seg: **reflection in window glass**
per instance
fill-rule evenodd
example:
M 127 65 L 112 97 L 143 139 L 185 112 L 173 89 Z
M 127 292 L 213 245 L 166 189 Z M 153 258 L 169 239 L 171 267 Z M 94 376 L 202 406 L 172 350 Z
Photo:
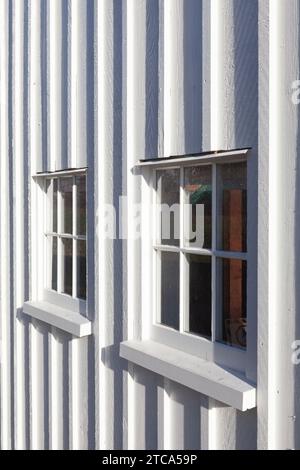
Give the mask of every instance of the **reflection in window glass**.
M 211 249 L 212 235 L 212 166 L 198 166 L 185 169 L 185 192 L 187 196 L 186 204 L 190 204 L 189 209 L 185 211 L 185 226 L 186 234 L 189 234 L 187 241 L 192 247 Z
M 73 267 L 73 261 L 72 257 L 73 251 L 73 240 L 71 239 L 62 239 L 63 270 L 62 291 L 62 292 L 71 296 L 72 296 L 72 283 L 73 275 L 72 277 Z
M 234 164 L 219 165 L 220 172 L 222 205 L 221 226 L 221 249 L 225 251 L 247 252 L 247 170 L 246 163 L 236 163 Z
M 246 261 L 231 259 L 220 259 L 222 276 L 222 341 L 230 345 L 245 348 L 247 344 L 246 337 L 247 315 L 246 307 L 247 301 L 247 265 Z
M 194 333 L 211 339 L 211 257 L 189 255 L 189 332 Z
M 179 330 L 179 254 L 175 253 L 163 252 L 161 254 L 161 323 L 174 329 Z
M 179 184 L 180 180 L 180 173 L 179 169 L 159 171 L 157 173 L 158 203 L 165 207 L 166 211 L 162 206 L 161 221 L 160 243 L 164 245 L 179 246 L 180 242 L 179 220 L 180 216 L 179 206 L 180 198 L 180 188 Z
M 57 238 L 55 237 L 51 237 L 50 242 L 51 245 L 52 243 L 52 264 L 51 283 L 51 289 L 57 291 Z
M 77 297 L 82 299 L 86 299 L 86 241 L 81 241 L 81 240 L 77 242 Z
M 60 183 L 61 187 L 62 207 L 62 233 L 71 234 L 73 230 L 72 224 L 73 224 L 72 216 L 73 210 L 72 206 L 73 196 L 72 198 L 73 178 L 61 178 Z
M 77 192 L 77 235 L 85 235 L 86 233 L 86 179 L 84 176 L 80 176 L 76 178 Z

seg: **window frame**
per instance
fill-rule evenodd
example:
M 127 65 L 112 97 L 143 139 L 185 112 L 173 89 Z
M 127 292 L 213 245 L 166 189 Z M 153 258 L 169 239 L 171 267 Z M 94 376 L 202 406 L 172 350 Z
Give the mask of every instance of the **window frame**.
M 89 177 L 87 168 L 74 169 L 40 173 L 36 174 L 33 179 L 37 189 L 36 197 L 42 199 L 38 203 L 40 210 L 40 217 L 36 222 L 36 226 L 34 229 L 38 243 L 39 253 L 38 252 L 39 265 L 43 263 L 43 269 L 39 270 L 40 278 L 37 282 L 37 294 L 33 300 L 40 300 L 57 306 L 75 314 L 79 314 L 88 318 L 88 309 L 90 293 L 89 282 L 92 268 L 91 263 L 89 236 L 90 221 L 91 217 L 90 210 L 91 205 L 88 194 Z M 85 176 L 86 180 L 86 236 L 76 236 L 76 240 L 84 240 L 86 244 L 86 299 L 78 298 L 65 293 L 53 290 L 49 286 L 49 272 L 52 262 L 49 258 L 48 239 L 50 236 L 57 236 L 57 239 L 73 239 L 72 260 L 72 292 L 77 278 L 74 267 L 74 258 L 76 254 L 74 251 L 74 229 L 77 222 L 74 215 L 72 224 L 73 226 L 72 234 L 61 234 L 59 224 L 56 235 L 52 232 L 48 230 L 48 219 L 53 210 L 53 205 L 47 194 L 47 181 L 50 180 L 64 178 L 72 178 L 73 180 L 79 176 Z M 76 185 L 72 184 L 72 204 L 73 214 L 77 213 L 77 206 L 74 211 L 77 202 Z M 57 213 L 59 210 L 59 206 L 62 202 L 60 193 L 58 190 Z M 61 217 L 58 212 L 58 222 Z M 59 287 L 59 278 L 57 281 Z M 62 257 L 58 255 L 58 259 Z
M 252 287 L 253 272 L 256 268 L 256 263 L 251 260 L 249 254 L 249 246 L 254 243 L 250 238 L 249 223 L 247 223 L 247 253 L 228 252 L 217 249 L 216 229 L 212 231 L 212 245 L 211 250 L 186 247 L 182 245 L 183 238 L 184 196 L 184 168 L 203 165 L 212 165 L 212 214 L 213 226 L 216 222 L 218 189 L 217 172 L 217 165 L 242 162 L 246 162 L 247 168 L 247 222 L 249 222 L 250 199 L 255 195 L 251 192 L 250 184 L 251 172 L 249 172 L 249 162 L 250 148 L 239 151 L 233 151 L 195 156 L 177 157 L 145 161 L 141 161 L 137 167 L 141 170 L 142 178 L 142 283 L 148 285 L 150 289 L 142 289 L 142 313 L 143 337 L 221 365 L 238 371 L 247 374 L 247 368 L 250 372 L 255 368 L 253 351 L 256 347 L 256 337 L 252 334 L 256 329 L 256 316 L 249 300 Z M 210 254 L 212 261 L 212 291 L 217 288 L 216 266 L 218 258 L 241 259 L 247 261 L 247 346 L 245 350 L 215 341 L 215 337 L 208 339 L 185 331 L 184 324 L 184 309 L 186 319 L 188 315 L 188 308 L 184 308 L 185 299 L 180 296 L 180 332 L 169 327 L 158 323 L 157 316 L 159 297 L 158 292 L 160 288 L 159 281 L 157 277 L 157 250 L 168 251 L 179 253 L 180 259 L 180 291 L 186 293 L 187 281 L 184 286 L 184 271 L 187 267 L 183 259 L 187 253 L 205 255 Z M 156 246 L 158 217 L 155 205 L 157 196 L 156 185 L 156 174 L 158 170 L 180 168 L 180 224 L 181 238 L 179 247 L 168 247 Z M 214 324 L 216 316 L 216 295 L 212 292 L 212 333 L 215 329 Z M 144 214 L 149 214 L 148 206 L 152 210 L 151 217 Z

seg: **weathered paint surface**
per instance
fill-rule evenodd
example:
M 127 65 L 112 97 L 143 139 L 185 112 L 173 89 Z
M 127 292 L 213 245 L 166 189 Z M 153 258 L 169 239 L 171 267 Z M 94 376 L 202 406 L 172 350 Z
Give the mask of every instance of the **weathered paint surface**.
M 299 135 L 299 108 L 291 103 L 291 83 L 299 77 L 300 10 L 298 0 L 113 0 L 0 0 L 0 330 L 1 340 L 0 419 L 1 449 L 88 448 L 209 449 L 300 448 L 299 402 L 298 391 L 300 372 L 291 364 L 291 342 L 300 337 L 298 281 L 300 273 L 298 205 L 300 183 L 298 163 Z M 123 340 L 142 337 L 140 242 L 103 241 L 101 219 L 106 202 L 118 205 L 119 194 L 128 195 L 128 218 L 132 216 L 132 204 L 141 198 L 141 181 L 130 172 L 137 159 L 221 148 L 247 147 L 255 149 L 250 169 L 252 185 L 257 188 L 258 200 L 253 202 L 249 226 L 258 242 L 258 283 L 255 275 L 250 281 L 258 295 L 253 297 L 251 310 L 258 320 L 258 369 L 251 372 L 258 381 L 258 411 L 241 413 L 138 367 L 126 363 L 119 358 L 119 343 Z M 35 189 L 32 175 L 38 171 L 70 168 L 88 166 L 93 175 L 94 229 L 88 238 L 95 254 L 92 304 L 93 337 L 78 339 L 23 315 L 22 304 L 36 294 L 39 269 L 32 227 L 38 217 L 38 207 L 33 206 Z M 256 257 L 256 246 L 251 246 L 251 256 Z

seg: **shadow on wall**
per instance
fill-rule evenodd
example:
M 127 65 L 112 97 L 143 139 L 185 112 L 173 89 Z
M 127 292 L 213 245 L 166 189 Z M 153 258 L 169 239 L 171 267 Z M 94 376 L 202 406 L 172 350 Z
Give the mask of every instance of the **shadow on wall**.
M 234 35 L 234 53 L 235 75 L 234 80 L 235 102 L 235 138 L 234 147 L 239 148 L 248 146 L 253 148 L 251 159 L 248 164 L 248 182 L 251 186 L 251 193 L 257 195 L 258 179 L 258 67 L 258 0 L 233 0 Z M 257 445 L 257 414 L 256 409 L 244 413 L 236 412 L 236 449 L 255 449 Z M 257 199 L 255 203 L 251 202 L 251 211 L 248 211 L 248 229 L 251 240 L 256 240 L 255 244 L 248 247 L 250 257 L 257 257 Z M 255 294 L 248 299 L 248 311 L 257 313 L 257 272 L 248 270 L 248 287 Z M 253 333 L 256 338 L 256 329 Z
M 160 8 L 164 7 L 159 5 L 159 0 L 152 0 L 146 3 L 146 86 L 145 92 L 146 102 L 146 114 L 145 137 L 145 156 L 148 158 L 156 158 L 159 154 L 158 142 L 159 140 L 159 101 L 160 95 L 159 84 L 160 80 L 159 75 L 159 56 L 160 52 L 159 47 L 159 41 L 164 40 L 160 30 Z
M 185 130 L 184 134 L 185 142 L 185 153 L 195 153 L 202 150 L 203 132 L 202 114 L 203 104 L 203 75 L 202 71 L 203 41 L 203 1 L 195 0 L 184 0 L 184 42 L 183 46 L 184 62 L 184 114 Z
M 138 449 L 157 450 L 159 446 L 158 439 L 159 414 L 158 403 L 158 387 L 162 385 L 163 378 L 135 365 L 133 377 L 136 385 L 137 394 L 135 400 L 139 402 L 136 409 L 134 429 L 138 431 L 135 436 L 136 448 Z
M 169 402 L 168 406 L 170 415 L 170 421 L 165 424 L 169 425 L 168 434 L 168 445 L 173 449 L 181 449 L 190 450 L 201 449 L 202 443 L 207 437 L 208 428 L 206 426 L 203 430 L 204 436 L 201 435 L 202 430 L 201 425 L 202 420 L 206 424 L 209 399 L 199 393 L 171 381 L 167 380 L 165 385 L 168 396 Z
M 184 135 L 184 147 L 186 153 L 199 152 L 202 148 L 202 95 L 203 91 L 202 76 L 202 57 L 203 49 L 202 45 L 203 37 L 202 16 L 203 4 L 202 0 L 184 0 L 184 34 L 183 43 L 184 65 L 184 120 L 185 124 Z M 159 0 L 151 0 L 146 3 L 146 83 L 145 87 L 146 105 L 145 148 L 145 157 L 150 158 L 161 156 L 162 150 L 160 146 L 160 136 L 163 132 L 163 98 L 164 92 L 163 88 L 164 38 L 164 31 L 159 29 L 163 22 L 164 6 Z

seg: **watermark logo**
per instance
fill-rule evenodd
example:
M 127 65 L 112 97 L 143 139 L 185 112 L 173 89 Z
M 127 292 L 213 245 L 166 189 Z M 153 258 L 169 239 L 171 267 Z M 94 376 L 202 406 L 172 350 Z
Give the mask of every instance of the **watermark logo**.
M 145 204 L 132 204 L 128 205 L 127 197 L 121 196 L 117 208 L 111 204 L 105 204 L 102 208 L 99 214 L 99 218 L 102 222 L 98 229 L 98 234 L 99 238 L 112 240 L 121 239 L 138 240 L 142 238 L 142 220 L 144 215 L 151 218 L 152 222 L 150 228 L 156 227 L 156 230 L 152 230 L 154 239 L 158 237 L 166 244 L 169 241 L 181 240 L 181 234 L 188 243 L 203 249 L 205 234 L 205 209 L 204 204 L 185 204 L 181 206 L 177 204 L 170 205 L 166 204 L 149 205 Z M 130 214 L 130 225 L 127 223 Z
M 300 103 L 300 80 L 296 80 L 291 84 L 293 85 L 291 87 L 293 91 L 292 96 L 292 103 L 295 105 L 299 105 Z
M 293 351 L 291 359 L 293 364 L 295 365 L 299 365 L 300 363 L 300 340 L 296 340 L 292 343 L 291 347 Z

